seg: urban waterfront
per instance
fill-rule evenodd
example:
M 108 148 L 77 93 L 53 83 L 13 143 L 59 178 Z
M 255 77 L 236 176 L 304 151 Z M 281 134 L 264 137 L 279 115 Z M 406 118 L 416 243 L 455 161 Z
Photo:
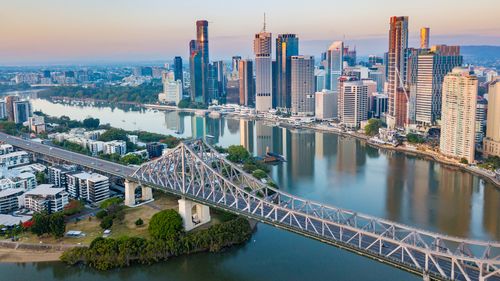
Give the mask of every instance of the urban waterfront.
M 175 112 L 129 111 L 104 107 L 73 106 L 51 103 L 45 100 L 33 99 L 34 110 L 42 110 L 47 114 L 57 116 L 65 115 L 80 120 L 88 116 L 99 118 L 104 123 L 130 130 L 137 129 L 161 133 L 178 133 L 183 137 L 204 137 L 208 140 L 221 145 L 242 144 L 257 155 L 264 154 L 266 147 L 285 156 L 289 161 L 273 168 L 272 177 L 283 190 L 302 197 L 415 226 L 456 236 L 490 240 L 500 240 L 500 219 L 497 215 L 500 205 L 500 192 L 495 187 L 468 173 L 445 167 L 439 164 L 398 153 L 378 150 L 352 138 L 310 131 L 291 130 L 268 126 L 261 122 L 229 119 L 212 119 Z M 25 270 L 40 271 L 47 281 L 60 276 L 74 280 L 97 279 L 97 275 L 111 279 L 138 280 L 145 278 L 163 280 L 196 280 L 212 276 L 217 280 L 231 279 L 254 280 L 271 279 L 278 280 L 329 279 L 356 280 L 407 280 L 415 277 L 401 271 L 309 239 L 264 225 L 260 224 L 251 242 L 242 247 L 232 249 L 220 254 L 203 254 L 175 259 L 149 267 L 138 267 L 107 273 L 97 273 L 87 269 L 75 270 L 58 263 L 13 266 L 1 265 L 2 272 Z

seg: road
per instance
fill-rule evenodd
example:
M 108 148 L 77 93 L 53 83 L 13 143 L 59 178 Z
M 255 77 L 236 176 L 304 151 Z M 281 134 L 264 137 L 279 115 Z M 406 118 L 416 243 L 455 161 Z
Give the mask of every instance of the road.
M 135 170 L 135 168 L 130 167 L 116 163 L 85 155 L 51 146 L 16 137 L 0 132 L 0 141 L 10 144 L 23 150 L 63 160 L 69 163 L 75 164 L 89 169 L 124 178 L 130 176 Z

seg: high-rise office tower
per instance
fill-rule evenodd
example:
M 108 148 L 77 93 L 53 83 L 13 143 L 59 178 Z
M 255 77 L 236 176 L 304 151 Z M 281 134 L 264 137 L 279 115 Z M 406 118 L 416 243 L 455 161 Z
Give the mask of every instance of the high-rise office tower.
M 428 27 L 424 27 L 420 29 L 420 48 L 423 49 L 428 49 L 430 45 L 430 28 Z
M 357 54 L 355 46 L 354 49 L 350 49 L 349 46 L 345 46 L 344 49 L 343 55 L 343 59 L 347 64 L 349 66 L 355 66 L 356 64 L 356 60 Z
M 27 121 L 28 121 L 29 117 L 32 116 L 32 111 L 30 102 L 26 100 L 22 100 L 24 101 L 17 101 L 13 102 L 13 109 L 14 119 L 13 121 L 18 124 L 21 124 Z
M 239 98 L 240 96 L 239 103 L 240 105 L 249 106 L 254 106 L 255 98 L 255 91 L 253 73 L 253 64 L 252 60 L 244 59 L 239 61 L 239 67 L 238 65 L 239 73 Z
M 264 112 L 272 109 L 272 60 L 271 56 L 272 52 L 272 34 L 265 31 L 265 20 L 262 32 L 255 35 L 254 43 L 255 63 L 255 72 L 256 98 L 255 107 L 257 112 Z
M 440 45 L 432 47 L 430 51 L 419 54 L 417 58 L 416 79 L 411 87 L 412 96 L 416 96 L 415 110 L 416 108 L 416 122 L 426 126 L 430 126 L 436 123 L 441 117 L 442 88 L 444 77 L 456 67 L 461 65 L 463 60 L 461 55 L 459 46 L 453 46 Z
M 238 73 L 239 69 L 239 61 L 241 60 L 241 56 L 233 56 L 232 59 L 232 66 L 231 71 L 237 73 Z
M 299 46 L 299 38 L 294 34 L 279 34 L 276 40 L 276 53 L 277 75 L 277 83 L 276 87 L 277 89 L 276 94 L 273 94 L 274 102 L 273 102 L 277 107 L 282 108 L 291 108 L 291 56 L 298 56 Z
M 182 85 L 184 85 L 183 78 L 183 68 L 182 57 L 178 56 L 177 55 L 174 59 L 174 77 L 175 81 L 180 80 Z
M 293 115 L 306 116 L 313 116 L 315 113 L 315 88 L 314 65 L 314 56 L 291 56 L 291 111 Z
M 339 92 L 338 85 L 338 79 L 342 76 L 344 56 L 343 57 L 344 49 L 344 45 L 342 41 L 334 41 L 330 46 L 327 51 L 326 55 L 327 63 L 326 84 L 326 88 L 335 92 Z
M 496 77 L 489 85 L 488 94 L 488 101 L 487 124 L 486 137 L 484 140 L 484 147 L 483 152 L 485 156 L 500 156 L 500 77 Z
M 216 69 L 216 75 L 217 73 L 216 79 L 218 88 L 218 92 L 219 98 L 225 98 L 227 94 L 226 93 L 227 83 L 226 70 L 226 66 L 223 60 L 214 62 L 214 65 Z
M 390 128 L 400 127 L 404 127 L 407 120 L 407 105 L 408 99 L 407 92 L 405 88 L 407 55 L 408 39 L 408 17 L 404 16 L 400 17 L 391 17 L 390 21 L 389 40 L 389 46 L 387 67 L 388 73 L 388 91 L 389 101 L 387 119 L 387 123 Z
M 191 86 L 191 97 L 192 101 L 200 102 L 206 104 L 210 101 L 209 88 L 208 79 L 209 81 L 209 51 L 208 28 L 208 21 L 204 20 L 200 20 L 196 22 L 197 32 L 196 40 L 192 40 L 190 43 L 190 64 Z
M 338 118 L 346 127 L 353 128 L 359 128 L 361 121 L 368 120 L 369 104 L 369 98 L 376 90 L 376 82 L 369 80 L 359 80 L 344 76 L 339 79 L 338 111 Z
M 476 137 L 475 141 L 478 146 L 482 144 L 485 135 L 486 127 L 487 110 L 488 104 L 487 100 L 482 97 L 478 96 L 478 98 L 476 108 Z
M 447 156 L 459 158 L 464 158 L 471 164 L 474 160 L 475 142 L 476 132 L 475 128 L 476 120 L 476 112 L 478 88 L 478 80 L 476 76 L 472 74 L 468 68 L 463 68 L 457 67 L 452 70 L 452 72 L 445 76 L 443 84 L 442 99 L 442 115 L 440 143 L 440 152 Z

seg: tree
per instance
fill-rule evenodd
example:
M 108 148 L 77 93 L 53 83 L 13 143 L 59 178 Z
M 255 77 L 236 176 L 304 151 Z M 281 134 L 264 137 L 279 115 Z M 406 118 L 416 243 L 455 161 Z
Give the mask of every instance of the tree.
M 135 221 L 135 225 L 138 226 L 142 226 L 144 223 L 142 219 L 140 218 L 139 218 Z
M 111 227 L 113 224 L 113 220 L 112 216 L 107 216 L 103 218 L 100 224 L 100 227 L 103 229 L 107 229 L 111 228 Z
M 119 140 L 128 141 L 127 133 L 125 130 L 116 128 L 111 128 L 107 130 L 107 131 L 100 135 L 99 140 L 102 141 L 108 141 Z
M 83 120 L 83 125 L 86 129 L 87 128 L 95 129 L 99 127 L 100 121 L 98 118 L 94 118 L 90 117 Z
M 365 129 L 365 134 L 369 136 L 374 136 L 378 134 L 380 127 L 381 129 L 384 125 L 384 123 L 379 119 L 371 118 L 373 119 L 368 120 L 368 124 L 365 126 L 364 131 Z
M 178 108 L 188 108 L 190 105 L 190 100 L 188 99 L 184 99 L 180 101 L 178 105 Z
M 165 240 L 173 239 L 177 237 L 181 233 L 183 229 L 183 225 L 181 216 L 174 210 L 169 209 L 161 211 L 153 215 L 149 224 L 148 230 L 150 234 L 153 238 Z
M 120 162 L 127 165 L 133 164 L 131 165 L 137 165 L 142 164 L 144 160 L 139 155 L 135 154 L 129 154 L 122 157 L 121 156 Z
M 47 179 L 46 174 L 43 172 L 37 172 L 36 175 L 36 180 L 38 184 L 46 184 L 48 182 Z
M 425 142 L 425 139 L 419 135 L 418 134 L 408 133 L 406 136 L 407 140 L 409 143 L 413 143 L 420 144 Z
M 49 222 L 50 228 L 50 232 L 54 237 L 59 238 L 64 236 L 65 230 L 65 226 L 64 215 L 60 212 L 58 212 L 50 215 Z
M 260 180 L 260 179 L 268 177 L 267 176 L 266 172 L 262 171 L 264 170 L 256 169 L 256 170 L 252 172 L 252 175 L 256 178 Z
M 96 217 L 99 219 L 101 219 L 105 218 L 108 214 L 106 210 L 101 210 L 96 213 Z
M 467 165 L 469 163 L 467 159 L 464 157 L 463 157 L 460 159 L 460 163 L 463 164 Z
M 237 163 L 241 163 L 248 159 L 250 156 L 249 152 L 246 149 L 246 148 L 240 145 L 232 145 L 228 147 L 228 154 L 227 159 L 233 162 Z

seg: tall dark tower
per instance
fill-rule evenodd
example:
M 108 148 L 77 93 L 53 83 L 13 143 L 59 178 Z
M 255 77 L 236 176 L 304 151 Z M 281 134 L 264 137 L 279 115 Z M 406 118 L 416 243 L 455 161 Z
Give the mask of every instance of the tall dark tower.
M 279 34 L 276 40 L 276 65 L 277 73 L 276 95 L 273 95 L 273 103 L 276 107 L 285 108 L 291 108 L 291 56 L 297 56 L 299 52 L 299 38 L 294 34 Z
M 200 102 L 206 104 L 210 101 L 210 97 L 208 84 L 209 76 L 209 52 L 208 29 L 208 21 L 204 20 L 200 20 L 196 22 L 197 32 L 196 40 L 192 40 L 190 43 L 190 63 L 191 85 L 191 97 L 192 101 Z
M 183 76 L 183 68 L 182 57 L 178 56 L 177 55 L 174 59 L 174 79 L 177 80 L 175 81 L 180 80 L 182 85 L 184 85 Z

